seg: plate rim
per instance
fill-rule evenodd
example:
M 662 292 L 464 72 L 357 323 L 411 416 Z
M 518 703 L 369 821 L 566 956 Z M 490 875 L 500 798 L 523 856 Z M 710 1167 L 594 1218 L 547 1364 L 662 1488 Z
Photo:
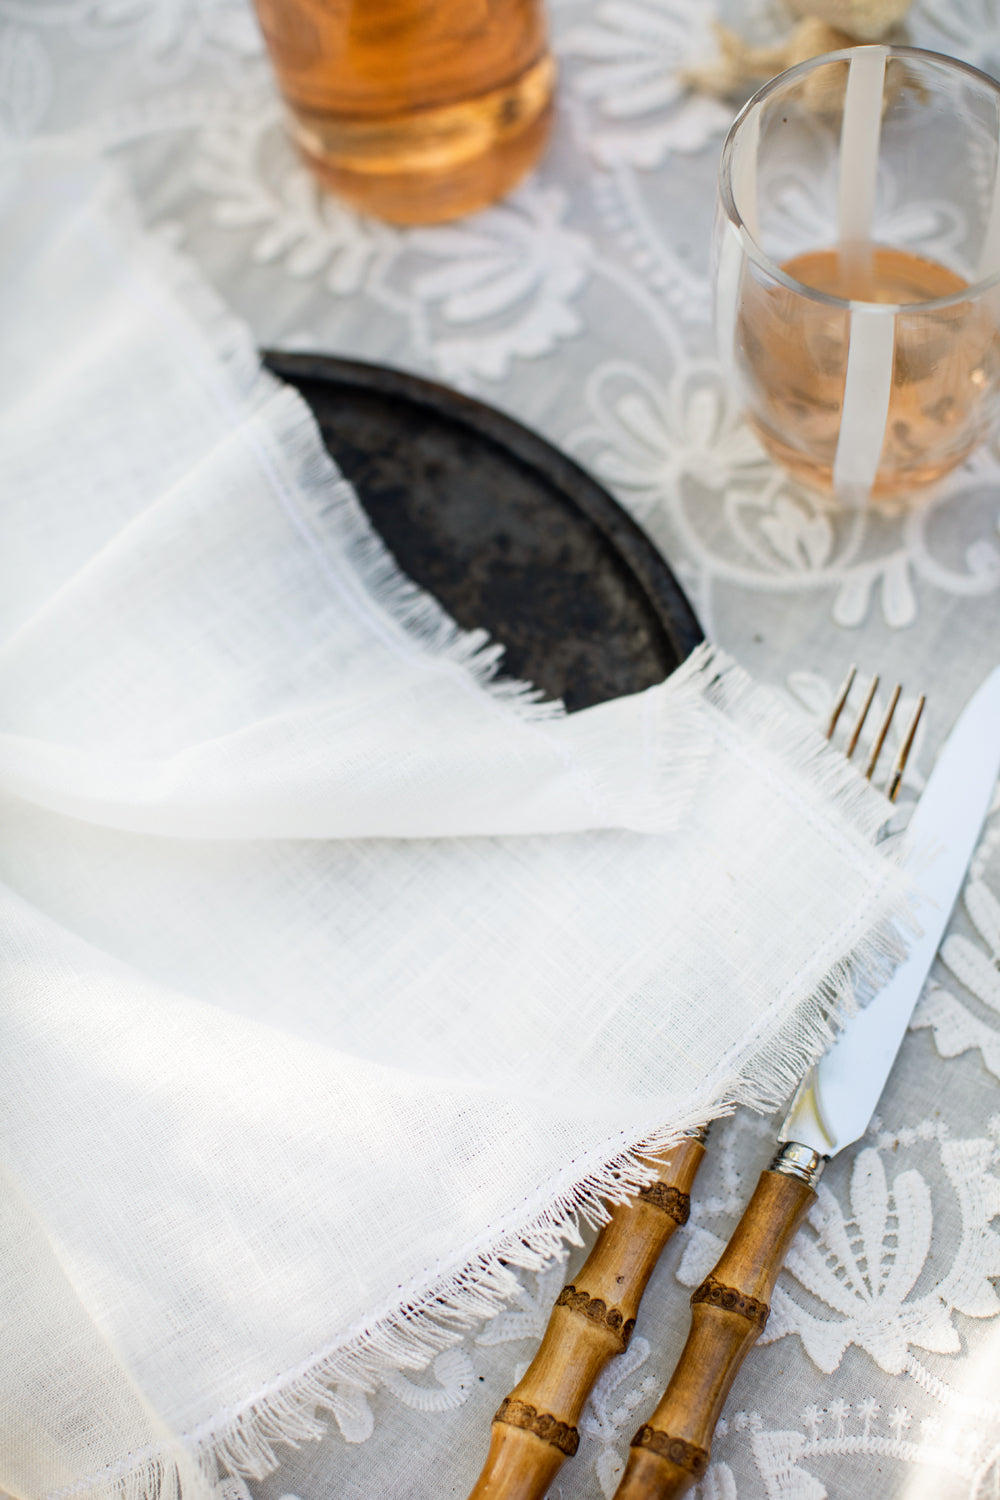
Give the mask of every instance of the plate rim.
M 290 351 L 266 347 L 259 352 L 264 366 L 279 379 L 348 385 L 414 403 L 487 438 L 537 471 L 595 527 L 635 580 L 662 627 L 679 665 L 706 638 L 691 604 L 664 556 L 639 524 L 595 477 L 558 447 L 514 417 L 484 401 L 426 377 L 389 365 L 320 352 Z

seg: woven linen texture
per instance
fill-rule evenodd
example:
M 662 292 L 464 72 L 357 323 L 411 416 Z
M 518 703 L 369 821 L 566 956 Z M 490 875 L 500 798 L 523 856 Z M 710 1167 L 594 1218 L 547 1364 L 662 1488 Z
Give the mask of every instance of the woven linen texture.
M 0 1484 L 16 1496 L 196 1493 L 217 1468 L 260 1474 L 273 1462 L 273 1441 L 315 1433 L 331 1383 L 426 1364 L 459 1327 L 494 1309 L 515 1286 L 505 1263 L 541 1265 L 599 1200 L 643 1181 L 636 1143 L 662 1141 L 738 1101 L 775 1103 L 828 1035 L 827 1011 L 893 958 L 905 897 L 896 868 L 874 843 L 887 806 L 815 734 L 709 646 L 658 689 L 572 716 L 495 677 L 497 650 L 461 632 L 394 569 L 297 397 L 261 371 L 248 337 L 187 265 L 139 229 L 113 176 L 64 144 L 45 142 L 8 156 L 2 174 L 0 433 L 0 803 L 2 1207 L 0 1337 Z

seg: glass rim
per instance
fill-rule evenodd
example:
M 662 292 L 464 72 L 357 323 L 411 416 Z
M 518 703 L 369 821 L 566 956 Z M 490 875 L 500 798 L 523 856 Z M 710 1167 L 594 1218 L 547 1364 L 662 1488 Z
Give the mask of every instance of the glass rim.
M 772 280 L 792 292 L 825 306 L 847 312 L 857 309 L 894 316 L 900 313 L 923 313 L 946 309 L 973 300 L 1000 283 L 1000 267 L 992 274 L 970 283 L 960 291 L 912 302 L 886 303 L 838 297 L 800 281 L 783 270 L 760 246 L 736 206 L 732 186 L 732 162 L 736 140 L 751 113 L 757 109 L 772 95 L 822 66 L 851 59 L 852 55 L 868 46 L 877 46 L 887 54 L 887 61 L 897 58 L 943 66 L 946 70 L 964 74 L 985 87 L 995 98 L 1000 113 L 1000 81 L 963 60 L 929 50 L 902 45 L 864 44 L 819 55 L 797 64 L 776 75 L 759 88 L 741 108 L 730 126 L 721 151 L 718 183 L 721 206 L 729 225 L 737 231 L 741 248 L 754 265 Z M 1000 150 L 1000 132 L 998 128 L 998 154 Z

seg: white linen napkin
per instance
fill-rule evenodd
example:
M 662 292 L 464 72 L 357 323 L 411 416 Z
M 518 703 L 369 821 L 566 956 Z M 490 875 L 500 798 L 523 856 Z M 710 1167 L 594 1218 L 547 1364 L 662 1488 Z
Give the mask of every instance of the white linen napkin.
M 0 263 L 0 820 L 0 1173 L 0 1486 L 21 1497 L 196 1494 L 218 1471 L 264 1473 L 275 1441 L 316 1434 L 331 1384 L 423 1364 L 464 1325 L 493 1311 L 515 1287 L 509 1266 L 543 1262 L 600 1203 L 644 1181 L 635 1145 L 666 1140 L 738 1101 L 775 1104 L 827 1038 L 829 1008 L 894 959 L 905 895 L 898 870 L 873 844 L 887 806 L 814 732 L 710 647 L 656 689 L 572 716 L 493 679 L 498 653 L 481 637 L 465 635 L 397 572 L 322 445 L 305 405 L 260 369 L 249 337 L 175 254 L 139 229 L 112 173 L 51 141 L 11 154 L 2 165 Z

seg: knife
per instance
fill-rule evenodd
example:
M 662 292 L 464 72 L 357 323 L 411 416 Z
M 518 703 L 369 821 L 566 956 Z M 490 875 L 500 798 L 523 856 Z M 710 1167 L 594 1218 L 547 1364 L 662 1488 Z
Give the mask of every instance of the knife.
M 713 1432 L 737 1371 L 766 1324 L 771 1294 L 786 1254 L 816 1197 L 815 1186 L 826 1161 L 862 1136 L 875 1109 L 946 928 L 989 808 L 1000 769 L 1000 671 L 997 667 L 975 693 L 949 735 L 909 823 L 907 866 L 917 887 L 914 913 L 921 931 L 889 982 L 847 1023 L 835 1043 L 801 1081 L 777 1137 L 781 1147 L 760 1180 L 719 1262 L 692 1295 L 691 1329 L 663 1399 L 633 1439 L 616 1500 L 671 1500 L 684 1494 L 707 1471 Z

